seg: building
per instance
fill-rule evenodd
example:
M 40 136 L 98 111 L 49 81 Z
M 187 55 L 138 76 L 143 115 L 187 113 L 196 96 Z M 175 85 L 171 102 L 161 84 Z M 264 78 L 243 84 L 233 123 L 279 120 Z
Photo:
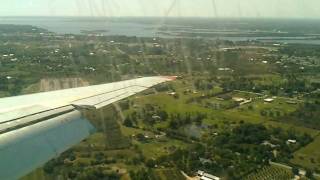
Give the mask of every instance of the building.
M 177 95 L 176 94 L 176 92 L 169 92 L 166 94 L 173 96 Z
M 272 148 L 279 147 L 279 145 L 275 145 L 273 144 L 268 141 L 265 141 L 261 144 L 267 146 L 268 146 Z
M 270 103 L 274 101 L 274 99 L 272 98 L 266 98 L 265 100 L 264 98 L 264 102 Z
M 290 140 L 287 140 L 287 144 L 293 144 L 297 143 L 297 141 L 292 139 L 288 139 Z
M 219 180 L 222 179 L 218 177 L 207 173 L 203 171 L 199 170 L 198 169 L 197 176 L 200 177 L 200 180 Z
M 232 99 L 237 102 L 240 103 L 245 101 L 246 99 L 239 97 L 233 97 Z

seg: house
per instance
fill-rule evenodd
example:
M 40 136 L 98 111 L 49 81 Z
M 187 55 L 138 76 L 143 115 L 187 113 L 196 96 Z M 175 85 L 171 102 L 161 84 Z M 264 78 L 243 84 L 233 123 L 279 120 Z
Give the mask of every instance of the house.
M 200 176 L 204 176 L 202 175 L 206 172 L 199 170 L 197 172 L 197 176 L 202 177 Z
M 177 95 L 176 94 L 176 92 L 169 92 L 166 94 L 173 96 Z
M 199 159 L 202 165 L 203 164 L 211 164 L 212 162 L 210 159 L 200 158 Z
M 240 105 L 242 105 L 252 102 L 252 101 L 251 97 L 249 100 L 246 100 L 240 103 Z
M 228 68 L 218 68 L 219 71 L 230 71 L 232 69 Z
M 161 120 L 161 117 L 157 115 L 153 115 L 152 118 L 152 119 L 157 120 Z
M 297 143 L 297 141 L 292 139 L 288 139 L 290 140 L 287 140 L 287 144 L 293 144 Z
M 206 173 L 204 173 L 204 175 L 200 177 L 200 180 L 220 180 L 220 178 L 216 176 Z
M 239 97 L 232 97 L 233 100 L 239 103 L 240 103 L 246 100 L 246 99 Z
M 264 98 L 264 102 L 270 103 L 274 101 L 274 99 L 272 98 L 266 98 L 265 100 Z
M 212 175 L 200 170 L 197 171 L 197 176 L 200 177 L 200 180 L 220 180 L 220 178 L 216 176 Z

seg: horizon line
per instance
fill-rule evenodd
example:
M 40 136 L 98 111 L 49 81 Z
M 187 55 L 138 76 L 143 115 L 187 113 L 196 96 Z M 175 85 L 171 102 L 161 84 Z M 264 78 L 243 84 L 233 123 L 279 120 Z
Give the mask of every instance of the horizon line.
M 43 17 L 48 18 L 174 18 L 178 19 L 179 18 L 183 19 L 188 18 L 193 18 L 198 19 L 196 18 L 203 19 L 280 19 L 278 20 L 285 19 L 290 19 L 294 20 L 294 19 L 298 20 L 301 19 L 320 20 L 320 17 L 248 17 L 222 17 L 202 16 L 97 16 L 77 15 L 55 15 L 51 16 L 47 15 L 0 15 L 0 18 L 39 18 Z

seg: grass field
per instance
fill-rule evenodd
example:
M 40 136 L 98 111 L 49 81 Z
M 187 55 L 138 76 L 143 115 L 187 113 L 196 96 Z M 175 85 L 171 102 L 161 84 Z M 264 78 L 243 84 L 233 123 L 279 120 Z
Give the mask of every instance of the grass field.
M 302 134 L 303 133 L 309 134 L 312 137 L 316 137 L 320 132 L 319 130 L 312 129 L 304 127 L 298 126 L 291 124 L 284 123 L 275 121 L 268 121 L 264 122 L 264 126 L 265 124 L 268 128 L 270 126 L 273 127 L 281 127 L 283 129 L 288 130 L 290 129 Z
M 157 178 L 157 180 L 185 180 L 185 178 L 181 173 L 179 170 L 175 169 L 157 169 L 153 171 Z
M 268 126 L 279 127 L 286 129 L 293 129 L 301 133 L 307 133 L 311 135 L 311 136 L 315 136 L 319 131 L 290 124 L 277 121 L 278 118 L 294 111 L 298 108 L 299 102 L 296 104 L 287 104 L 288 99 L 281 98 L 277 98 L 271 103 L 265 103 L 262 98 L 258 98 L 259 96 L 255 94 L 243 92 L 231 92 L 232 96 L 248 98 L 256 98 L 250 103 L 246 104 L 239 107 L 227 110 L 218 110 L 209 108 L 205 108 L 202 104 L 192 103 L 186 103 L 187 100 L 192 97 L 197 97 L 201 96 L 202 92 L 201 91 L 196 94 L 189 94 L 185 95 L 182 93 L 184 88 L 185 89 L 192 87 L 192 85 L 188 83 L 184 84 L 180 81 L 175 81 L 177 82 L 172 83 L 175 88 L 180 95 L 177 99 L 165 93 L 161 93 L 149 95 L 144 97 L 138 96 L 132 99 L 137 106 L 141 107 L 145 104 L 155 104 L 161 107 L 169 113 L 175 113 L 198 112 L 207 113 L 208 118 L 204 120 L 204 124 L 211 125 L 216 124 L 222 126 L 227 123 L 238 123 L 241 121 L 253 123 L 262 123 Z M 206 101 L 211 101 L 223 104 L 228 104 L 229 99 L 225 102 L 218 100 L 213 97 L 205 100 Z M 262 116 L 261 114 L 262 110 L 266 111 L 268 115 Z M 163 123 L 155 127 L 165 127 L 167 123 Z M 273 115 L 269 115 L 271 111 Z
M 154 141 L 147 143 L 139 143 L 138 145 L 142 151 L 145 156 L 149 158 L 157 158 L 163 155 L 165 155 L 173 152 L 171 152 L 171 151 L 178 148 L 185 148 L 186 146 L 186 144 L 180 141 L 171 139 L 161 142 Z
M 290 113 L 294 111 L 298 108 L 298 104 L 288 104 L 287 105 L 286 100 L 278 98 L 271 103 L 266 103 L 262 100 L 264 99 L 257 99 L 252 101 L 254 102 L 247 104 L 243 105 L 238 108 L 230 110 L 230 112 L 249 116 L 253 116 L 259 119 L 275 119 L 279 116 L 282 116 L 286 114 Z M 264 116 L 261 115 L 261 111 L 265 111 L 267 114 Z
M 142 151 L 142 152 L 145 157 L 152 158 L 157 158 L 160 156 L 170 153 L 170 149 L 183 148 L 187 147 L 187 144 L 181 141 L 167 138 L 168 137 L 155 138 L 155 134 L 149 131 L 145 131 L 140 129 L 134 128 L 122 127 L 122 131 L 126 136 L 131 137 L 136 134 L 140 133 L 149 137 L 150 138 L 145 141 L 147 142 L 141 142 L 134 140 L 133 139 L 133 144 L 137 145 Z
M 310 168 L 312 169 L 316 169 L 320 170 L 320 149 L 319 151 L 320 143 L 320 136 L 318 135 L 312 143 L 294 153 L 294 158 L 290 161 L 295 164 L 301 165 L 304 167 Z
M 232 125 L 241 121 L 246 122 L 263 124 L 267 127 L 280 127 L 284 129 L 293 129 L 300 133 L 307 133 L 315 138 L 320 132 L 319 131 L 278 121 L 276 116 L 261 116 L 261 110 L 279 112 L 281 117 L 282 116 L 296 110 L 299 104 L 288 104 L 286 99 L 276 98 L 274 102 L 270 103 L 265 103 L 259 95 L 251 93 L 241 92 L 233 92 L 229 94 L 234 97 L 242 97 L 247 99 L 252 98 L 253 102 L 230 109 L 220 109 L 207 108 L 201 103 L 187 103 L 187 100 L 193 97 L 198 97 L 205 93 L 204 91 L 192 92 L 184 94 L 184 90 L 188 89 L 193 90 L 193 86 L 189 81 L 183 82 L 179 80 L 171 84 L 179 95 L 179 99 L 169 95 L 165 92 L 161 92 L 144 96 L 140 95 L 134 96 L 130 98 L 136 108 L 124 111 L 125 116 L 133 111 L 141 109 L 147 104 L 153 104 L 158 106 L 169 113 L 179 113 L 181 114 L 199 112 L 207 114 L 207 118 L 202 123 L 206 125 L 217 125 L 213 130 L 218 132 L 230 129 Z M 135 147 L 119 150 L 106 150 L 103 142 L 107 140 L 102 133 L 97 133 L 93 135 L 84 142 L 74 147 L 75 153 L 78 159 L 73 163 L 82 163 L 89 164 L 94 158 L 94 156 L 86 157 L 84 155 L 83 150 L 90 146 L 91 154 L 98 152 L 103 152 L 108 157 L 115 157 L 118 161 L 114 164 L 108 164 L 113 167 L 130 170 L 134 170 L 139 168 L 134 166 L 125 164 L 125 161 L 133 158 L 137 156 L 136 147 L 146 158 L 156 158 L 169 153 L 178 148 L 187 148 L 188 144 L 178 140 L 172 139 L 168 137 L 156 138 L 154 133 L 148 130 L 149 127 L 141 122 L 140 124 L 142 128 L 130 128 L 121 126 L 121 131 L 123 135 L 130 138 Z M 316 150 L 320 145 L 320 137 L 317 137 L 314 142 L 296 152 L 291 162 L 302 166 L 311 168 L 320 167 L 320 153 Z M 270 166 L 266 167 L 255 173 L 248 175 L 245 179 L 252 180 L 259 179 L 288 179 L 292 178 L 291 172 L 287 170 Z M 175 169 L 165 169 L 157 168 L 153 170 L 155 174 L 160 180 L 173 179 L 184 179 L 180 172 Z M 227 105 L 233 100 L 218 100 L 214 97 L 202 101 Z M 43 171 L 39 170 L 28 176 L 26 180 L 35 179 L 32 177 L 44 177 Z M 137 141 L 133 136 L 138 134 L 142 134 L 150 137 L 144 142 Z M 155 124 L 153 128 L 161 127 L 168 128 L 168 121 L 163 121 Z M 220 92 L 221 88 L 216 87 L 211 91 Z M 142 129 L 144 126 L 147 129 Z

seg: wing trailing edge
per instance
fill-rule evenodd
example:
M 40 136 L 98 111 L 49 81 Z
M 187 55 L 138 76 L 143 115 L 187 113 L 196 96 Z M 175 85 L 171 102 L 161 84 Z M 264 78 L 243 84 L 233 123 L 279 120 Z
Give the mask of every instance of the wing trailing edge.
M 89 108 L 98 109 L 143 91 L 155 85 L 168 81 L 172 81 L 176 77 L 157 76 L 159 77 L 148 77 L 100 85 L 69 89 L 21 96 L 5 98 L 0 99 L 0 179 L 6 180 L 17 179 L 27 174 L 45 163 L 83 140 L 96 130 L 93 126 L 81 113 L 81 108 Z

